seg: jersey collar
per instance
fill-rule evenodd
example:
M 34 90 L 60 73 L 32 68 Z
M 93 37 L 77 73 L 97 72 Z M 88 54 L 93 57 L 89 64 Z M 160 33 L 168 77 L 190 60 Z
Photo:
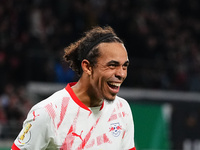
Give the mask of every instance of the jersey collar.
M 81 107 L 86 110 L 91 111 L 83 102 L 82 103 L 80 99 L 79 101 L 79 99 L 75 94 L 71 87 L 75 85 L 77 82 L 73 82 L 68 84 L 67 85 L 65 88 L 67 92 L 68 90 L 68 92 L 76 104 L 77 104 Z M 104 102 L 103 100 L 102 107 L 101 105 L 100 110 L 102 110 L 104 106 Z

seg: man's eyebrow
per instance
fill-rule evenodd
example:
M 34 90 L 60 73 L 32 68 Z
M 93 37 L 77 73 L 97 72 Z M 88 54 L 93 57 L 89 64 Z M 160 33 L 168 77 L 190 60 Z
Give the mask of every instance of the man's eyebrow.
M 119 64 L 119 62 L 114 60 L 110 60 L 112 61 L 107 62 L 107 64 Z
M 130 63 L 128 59 L 124 64 L 129 64 Z
M 128 59 L 124 64 L 125 65 L 130 65 L 128 64 L 130 63 Z
M 108 64 L 120 64 L 118 61 L 112 60 L 107 63 Z M 129 64 L 129 63 L 128 59 L 123 65 Z

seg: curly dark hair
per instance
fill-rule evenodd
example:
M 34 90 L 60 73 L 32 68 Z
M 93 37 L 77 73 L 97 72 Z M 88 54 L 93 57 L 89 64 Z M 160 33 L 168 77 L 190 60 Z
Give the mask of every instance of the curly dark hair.
M 90 30 L 84 33 L 84 36 L 77 41 L 73 43 L 72 43 L 67 47 L 64 49 L 64 53 L 65 52 L 63 57 L 66 62 L 69 63 L 70 67 L 73 70 L 80 76 L 82 75 L 83 71 L 81 65 L 81 63 L 83 59 L 87 59 L 93 67 L 97 63 L 97 59 L 100 55 L 98 48 L 98 46 L 101 43 L 109 43 L 114 42 L 123 43 L 123 41 L 118 37 L 117 36 L 113 29 L 109 26 L 103 27 L 96 26 L 98 27 L 94 27 Z M 97 45 L 94 45 L 94 43 L 103 37 L 104 37 L 107 36 L 107 38 L 103 39 L 97 43 Z M 111 35 L 113 36 L 108 36 Z M 93 45 L 92 47 L 90 46 Z M 87 49 L 90 48 L 92 49 Z

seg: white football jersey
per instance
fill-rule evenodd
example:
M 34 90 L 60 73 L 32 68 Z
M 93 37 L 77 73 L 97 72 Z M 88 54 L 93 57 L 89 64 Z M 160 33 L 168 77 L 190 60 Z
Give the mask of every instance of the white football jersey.
M 131 109 L 127 101 L 117 96 L 114 101 L 107 101 L 106 99 L 100 107 L 93 107 L 89 108 L 80 101 L 76 96 L 71 87 L 75 83 L 70 83 L 63 89 L 55 93 L 46 99 L 37 104 L 32 108 L 28 114 L 27 119 L 24 121 L 23 128 L 14 142 L 11 150 L 52 150 L 56 149 L 65 150 L 135 150 L 134 141 L 134 127 Z

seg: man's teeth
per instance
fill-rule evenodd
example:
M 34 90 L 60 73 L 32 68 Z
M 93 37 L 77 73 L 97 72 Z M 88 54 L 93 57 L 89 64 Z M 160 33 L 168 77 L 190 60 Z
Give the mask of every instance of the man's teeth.
M 108 83 L 111 85 L 119 87 L 121 84 L 119 83 Z

